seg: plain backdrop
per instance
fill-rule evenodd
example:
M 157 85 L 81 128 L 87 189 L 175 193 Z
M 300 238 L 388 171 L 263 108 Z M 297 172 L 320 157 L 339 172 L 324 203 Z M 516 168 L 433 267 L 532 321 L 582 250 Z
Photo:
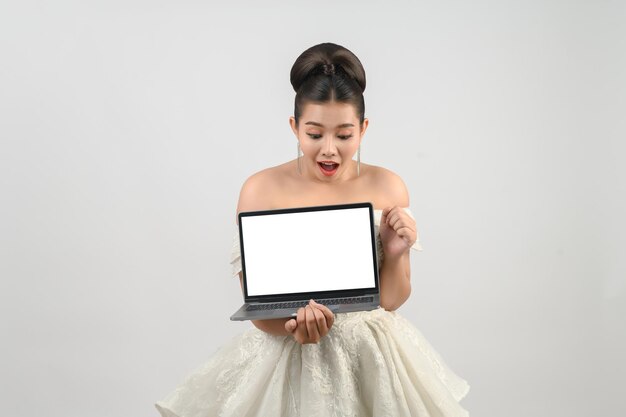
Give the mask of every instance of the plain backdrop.
M 626 4 L 622 1 L 386 1 L 247 2 L 171 1 L 26 1 L 0 2 L 0 402 L 4 416 L 157 416 L 153 403 L 165 396 L 228 340 L 252 325 L 228 321 L 242 300 L 238 279 L 232 276 L 229 262 L 239 190 L 248 175 L 296 157 L 296 141 L 288 125 L 294 98 L 288 75 L 294 61 L 305 48 L 326 41 L 345 45 L 361 59 L 367 73 L 366 114 L 371 123 L 362 143 L 361 161 L 388 168 L 405 179 L 424 251 L 412 254 L 412 296 L 398 311 L 414 324 L 472 388 L 462 403 L 474 417 L 625 416 L 626 334 L 625 188 L 626 128 Z

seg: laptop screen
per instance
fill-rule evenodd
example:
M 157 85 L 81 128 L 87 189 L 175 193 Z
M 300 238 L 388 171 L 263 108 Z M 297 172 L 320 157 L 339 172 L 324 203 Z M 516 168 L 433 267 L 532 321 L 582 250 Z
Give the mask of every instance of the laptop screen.
M 242 248 L 248 296 L 257 296 L 324 291 L 345 290 L 376 287 L 376 278 L 369 207 L 348 208 L 241 216 L 240 221 L 243 240 Z

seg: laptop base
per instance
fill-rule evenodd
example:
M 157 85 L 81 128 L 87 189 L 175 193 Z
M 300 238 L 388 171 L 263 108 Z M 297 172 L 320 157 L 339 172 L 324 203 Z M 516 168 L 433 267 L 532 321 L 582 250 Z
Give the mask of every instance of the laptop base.
M 259 310 L 247 311 L 248 307 L 252 304 L 245 303 L 241 308 L 230 317 L 231 321 L 259 320 L 266 319 L 291 318 L 297 317 L 297 310 L 300 308 L 279 309 L 273 310 Z M 368 311 L 376 309 L 380 307 L 379 295 L 375 294 L 372 301 L 367 303 L 343 304 L 324 304 L 323 300 L 316 300 L 318 303 L 326 305 L 334 314 L 359 311 Z

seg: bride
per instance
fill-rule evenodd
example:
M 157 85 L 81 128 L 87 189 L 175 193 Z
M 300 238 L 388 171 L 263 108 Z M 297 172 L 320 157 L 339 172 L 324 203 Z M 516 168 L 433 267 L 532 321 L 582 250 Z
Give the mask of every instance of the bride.
M 376 310 L 334 314 L 326 307 L 313 301 L 297 311 L 297 318 L 252 320 L 254 327 L 232 339 L 164 399 L 154 404 L 163 417 L 258 416 L 468 416 L 468 412 L 457 403 L 470 391 L 467 382 L 450 370 L 437 352 L 411 323 L 395 311 L 407 300 L 411 292 L 410 249 L 421 250 L 415 220 L 409 208 L 409 196 L 403 180 L 389 169 L 359 162 L 361 144 L 369 122 L 364 116 L 365 71 L 358 58 L 346 48 L 332 43 L 323 43 L 308 48 L 296 60 L 291 70 L 291 84 L 296 92 L 294 114 L 288 120 L 297 140 L 297 158 L 250 175 L 241 188 L 236 212 L 369 201 L 374 205 L 380 272 L 380 307 Z M 242 278 L 238 236 L 235 231 L 231 261 L 234 274 Z M 324 262 L 324 251 L 310 255 L 310 262 Z M 332 240 L 333 230 L 322 230 L 325 235 Z

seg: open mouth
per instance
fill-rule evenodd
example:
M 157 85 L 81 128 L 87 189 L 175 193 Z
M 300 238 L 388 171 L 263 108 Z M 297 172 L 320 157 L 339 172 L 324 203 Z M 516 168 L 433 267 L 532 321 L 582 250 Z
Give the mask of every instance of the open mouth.
M 336 172 L 339 165 L 338 163 L 326 162 L 317 162 L 320 167 L 323 174 L 328 176 L 332 175 Z

